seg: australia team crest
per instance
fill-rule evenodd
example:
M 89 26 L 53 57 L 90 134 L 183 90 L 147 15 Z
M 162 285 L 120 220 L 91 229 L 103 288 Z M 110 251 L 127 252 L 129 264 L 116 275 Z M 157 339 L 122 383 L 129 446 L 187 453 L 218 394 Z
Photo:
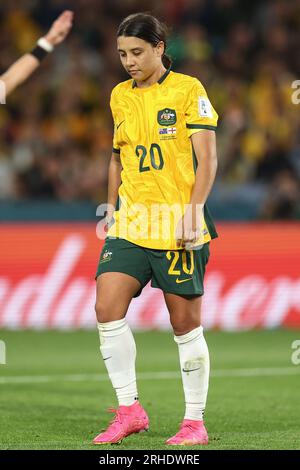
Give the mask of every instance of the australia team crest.
M 176 123 L 177 119 L 176 112 L 174 109 L 166 108 L 165 109 L 158 111 L 157 118 L 158 123 L 163 126 L 172 126 Z
M 110 261 L 112 257 L 112 252 L 108 250 L 105 250 L 105 251 L 102 256 L 100 262 L 100 264 Z

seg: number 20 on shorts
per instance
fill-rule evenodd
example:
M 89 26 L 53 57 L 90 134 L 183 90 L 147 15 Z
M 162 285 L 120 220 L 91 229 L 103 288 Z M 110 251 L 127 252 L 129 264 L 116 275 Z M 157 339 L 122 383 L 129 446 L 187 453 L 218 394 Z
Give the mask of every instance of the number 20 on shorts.
M 194 271 L 194 252 L 192 251 L 168 251 L 166 255 L 167 259 L 172 262 L 171 263 L 168 272 L 169 275 L 175 275 L 177 276 L 181 274 L 180 266 L 178 266 L 178 260 L 180 264 L 179 258 L 180 259 L 181 257 L 181 264 L 183 272 L 186 274 L 192 275 Z M 189 262 L 187 260 L 187 254 L 189 257 Z M 189 263 L 189 267 L 188 266 Z

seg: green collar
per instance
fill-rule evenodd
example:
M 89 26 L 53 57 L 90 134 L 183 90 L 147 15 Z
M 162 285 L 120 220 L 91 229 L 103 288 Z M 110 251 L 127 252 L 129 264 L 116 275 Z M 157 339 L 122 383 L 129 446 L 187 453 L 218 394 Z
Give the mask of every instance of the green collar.
M 165 71 L 165 72 L 160 78 L 157 82 L 159 85 L 162 84 L 169 74 L 171 70 L 171 68 L 170 68 Z M 137 87 L 136 81 L 134 79 L 132 83 L 132 88 L 133 88 Z

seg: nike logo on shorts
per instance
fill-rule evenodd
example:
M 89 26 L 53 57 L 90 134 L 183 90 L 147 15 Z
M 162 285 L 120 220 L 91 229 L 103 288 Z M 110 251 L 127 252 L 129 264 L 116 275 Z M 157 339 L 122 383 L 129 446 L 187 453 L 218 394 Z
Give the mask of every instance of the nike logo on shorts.
M 177 278 L 176 277 L 176 282 L 177 284 L 185 282 L 192 280 L 192 278 L 185 279 L 181 279 L 181 280 Z

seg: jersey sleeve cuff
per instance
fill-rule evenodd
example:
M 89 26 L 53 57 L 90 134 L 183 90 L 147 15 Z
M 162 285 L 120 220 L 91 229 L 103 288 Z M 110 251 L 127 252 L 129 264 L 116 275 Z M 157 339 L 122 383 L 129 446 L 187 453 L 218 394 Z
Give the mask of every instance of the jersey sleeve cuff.
M 112 151 L 113 153 L 120 154 L 120 149 L 114 148 L 113 146 Z
M 186 124 L 186 127 L 189 129 L 201 129 L 214 130 L 214 132 L 217 128 L 217 126 L 212 125 L 196 124 Z

